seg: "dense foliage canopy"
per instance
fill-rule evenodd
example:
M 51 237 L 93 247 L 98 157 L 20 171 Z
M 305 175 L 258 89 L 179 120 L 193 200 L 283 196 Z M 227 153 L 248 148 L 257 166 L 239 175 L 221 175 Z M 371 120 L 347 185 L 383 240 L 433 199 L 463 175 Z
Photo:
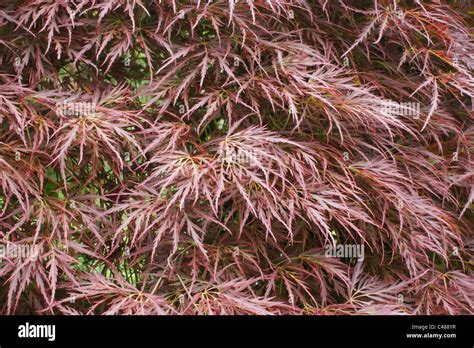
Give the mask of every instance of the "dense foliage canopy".
M 474 303 L 473 250 L 474 186 L 472 100 L 474 89 L 474 43 L 470 31 L 472 14 L 462 1 L 348 0 L 0 0 L 0 245 L 0 311 L 5 314 L 446 314 L 473 313 Z M 325 251 L 337 245 L 363 245 L 364 257 L 330 257 Z

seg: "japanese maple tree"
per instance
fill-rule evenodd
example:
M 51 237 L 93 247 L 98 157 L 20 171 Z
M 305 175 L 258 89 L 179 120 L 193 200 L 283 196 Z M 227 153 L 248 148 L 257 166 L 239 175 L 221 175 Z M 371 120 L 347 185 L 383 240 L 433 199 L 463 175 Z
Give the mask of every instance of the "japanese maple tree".
M 473 11 L 461 1 L 345 0 L 2 0 L 0 4 L 0 245 L 0 313 L 7 314 L 473 314 L 474 302 L 473 254 L 474 229 L 473 98 L 474 42 L 471 29 Z M 364 245 L 364 257 L 330 257 L 325 251 L 338 245 Z M 27 247 L 30 252 L 21 256 L 16 250 Z

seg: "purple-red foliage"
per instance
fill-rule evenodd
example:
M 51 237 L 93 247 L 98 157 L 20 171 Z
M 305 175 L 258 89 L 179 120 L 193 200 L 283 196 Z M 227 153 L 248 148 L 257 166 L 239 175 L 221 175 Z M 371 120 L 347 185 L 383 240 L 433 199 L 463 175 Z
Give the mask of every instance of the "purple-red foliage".
M 0 243 L 4 248 L 0 258 L 0 313 L 9 314 L 473 314 L 474 303 L 473 250 L 474 184 L 472 102 L 474 90 L 474 42 L 469 31 L 473 13 L 459 1 L 359 0 L 219 0 L 2 0 L 0 6 Z M 364 259 L 329 257 L 324 252 L 333 245 L 364 245 Z M 419 112 L 394 113 L 387 105 L 391 101 L 419 106 Z M 22 257 L 6 252 L 6 248 L 37 247 L 39 255 Z

